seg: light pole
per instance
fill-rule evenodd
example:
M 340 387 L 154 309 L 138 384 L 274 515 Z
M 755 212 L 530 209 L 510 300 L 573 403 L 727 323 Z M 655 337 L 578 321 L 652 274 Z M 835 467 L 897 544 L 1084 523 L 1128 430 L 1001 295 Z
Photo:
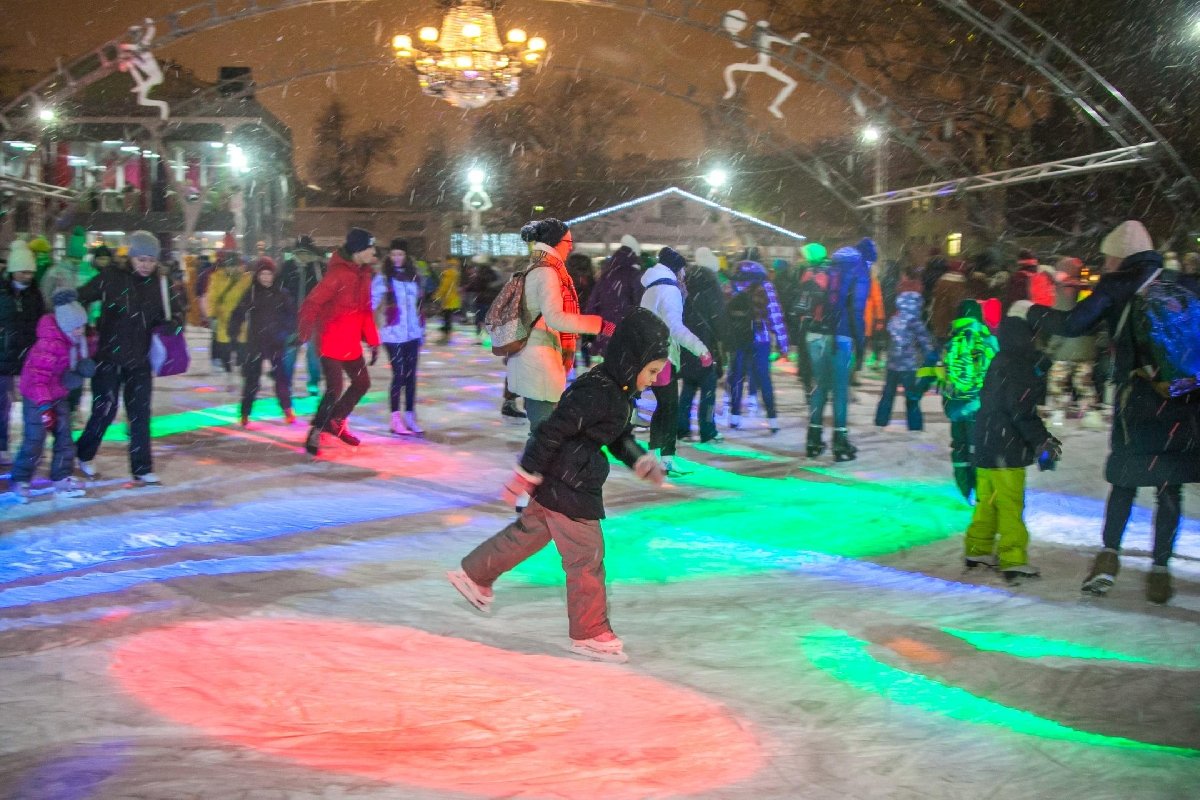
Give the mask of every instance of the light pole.
M 482 213 L 492 208 L 492 204 L 489 194 L 482 188 L 487 175 L 481 168 L 473 167 L 468 172 L 468 190 L 463 197 L 463 209 L 468 215 L 468 233 L 473 251 L 472 255 L 479 255 L 483 254 L 484 230 L 482 223 Z
M 880 195 L 885 191 L 887 179 L 886 170 L 887 166 L 886 153 L 886 132 L 884 128 L 875 124 L 870 124 L 863 128 L 860 135 L 863 142 L 874 149 L 875 158 L 874 173 L 874 195 Z M 886 227 L 885 206 L 877 205 L 873 210 L 873 237 L 881 259 L 885 250 L 886 238 Z

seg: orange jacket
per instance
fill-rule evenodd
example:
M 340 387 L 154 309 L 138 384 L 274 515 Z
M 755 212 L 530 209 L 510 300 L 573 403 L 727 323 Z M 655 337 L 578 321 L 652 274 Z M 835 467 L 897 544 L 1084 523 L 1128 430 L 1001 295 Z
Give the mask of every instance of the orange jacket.
M 887 319 L 882 290 L 879 280 L 872 276 L 871 283 L 864 316 L 864 325 L 865 333 L 869 337 L 883 331 L 887 324 Z

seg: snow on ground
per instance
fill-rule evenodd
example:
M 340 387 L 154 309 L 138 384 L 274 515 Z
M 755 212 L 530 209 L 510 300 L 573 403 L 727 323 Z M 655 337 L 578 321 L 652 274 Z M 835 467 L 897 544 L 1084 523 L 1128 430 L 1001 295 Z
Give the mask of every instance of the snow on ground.
M 0 499 L 0 798 L 658 798 L 684 794 L 710 798 L 973 798 L 1008 794 L 1062 798 L 1193 798 L 1200 773 L 1200 517 L 1200 492 L 1188 487 L 1175 571 L 1178 595 L 1166 608 L 1143 601 L 1152 496 L 1144 491 L 1129 530 L 1122 575 L 1109 598 L 1083 597 L 1077 587 L 1099 536 L 1105 434 L 1066 427 L 1064 460 L 1056 472 L 1029 471 L 1031 559 L 1045 575 L 1017 586 L 961 569 L 961 534 L 971 514 L 949 482 L 948 429 L 935 396 L 924 399 L 928 430 L 910 435 L 897 417 L 886 431 L 869 426 L 879 384 L 869 373 L 852 406 L 852 433 L 861 457 L 849 465 L 802 458 L 803 402 L 789 364 L 776 364 L 783 432 L 772 438 L 759 415 L 719 446 L 680 445 L 692 473 L 654 491 L 617 465 L 607 489 L 606 554 L 612 620 L 632 659 L 625 667 L 580 661 L 567 655 L 562 570 L 551 547 L 500 581 L 493 615 L 476 616 L 445 582 L 444 570 L 512 517 L 496 496 L 526 432 L 498 416 L 501 365 L 464 334 L 453 347 L 428 346 L 422 356 L 420 406 L 425 440 L 387 435 L 386 366 L 373 369 L 373 390 L 351 422 L 365 437 L 357 451 L 331 443 L 314 463 L 301 454 L 303 426 L 283 426 L 273 400 L 260 400 L 250 429 L 236 426 L 236 398 L 208 368 L 201 331 L 194 331 L 195 373 L 156 383 L 155 452 L 163 489 L 126 489 L 126 456 L 119 426 L 97 460 L 103 475 L 87 499 Z

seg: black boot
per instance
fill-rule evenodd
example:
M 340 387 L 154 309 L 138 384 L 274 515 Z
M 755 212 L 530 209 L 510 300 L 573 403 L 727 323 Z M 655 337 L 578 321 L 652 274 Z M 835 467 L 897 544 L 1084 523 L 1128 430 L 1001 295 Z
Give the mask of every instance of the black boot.
M 822 439 L 823 429 L 821 426 L 809 425 L 806 447 L 806 453 L 809 458 L 817 458 L 825 452 L 826 446 Z
M 507 399 L 503 402 L 500 413 L 504 416 L 523 419 L 528 415 L 517 407 L 515 399 Z
M 855 461 L 857 450 L 849 441 L 846 429 L 843 428 L 834 430 L 833 445 L 833 451 L 836 462 Z
M 310 456 L 317 456 L 319 452 L 321 430 L 314 426 L 311 426 L 306 437 L 305 444 L 305 449 Z

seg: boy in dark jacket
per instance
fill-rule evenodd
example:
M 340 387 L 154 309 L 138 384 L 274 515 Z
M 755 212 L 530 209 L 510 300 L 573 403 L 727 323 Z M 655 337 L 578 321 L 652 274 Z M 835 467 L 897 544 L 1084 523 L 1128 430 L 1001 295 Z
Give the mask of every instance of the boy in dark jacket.
M 690 438 L 690 417 L 693 398 L 698 391 L 700 396 L 697 419 L 701 443 L 724 440 L 716 428 L 715 411 L 717 386 L 721 365 L 721 343 L 726 338 L 725 325 L 725 297 L 716 275 L 717 265 L 715 258 L 698 263 L 687 271 L 686 278 L 687 294 L 684 303 L 683 322 L 708 348 L 714 362 L 705 366 L 700 359 L 685 348 L 681 348 L 680 374 L 682 379 L 677 429 L 677 438 L 684 441 Z
M 1051 468 L 1061 455 L 1061 442 L 1049 434 L 1037 413 L 1036 400 L 1045 391 L 1047 360 L 1035 345 L 1035 329 L 1026 318 L 1042 313 L 1028 301 L 1016 301 L 999 328 L 1000 351 L 992 361 L 983 384 L 975 431 L 975 452 L 977 505 L 965 536 L 965 561 L 968 569 L 981 565 L 997 566 L 1008 580 L 1037 576 L 1040 572 L 1028 563 L 1029 533 L 1023 521 L 1026 468 L 1037 460 L 1041 469 Z
M 665 324 L 649 309 L 635 308 L 617 326 L 609 342 L 605 362 L 579 377 L 566 391 L 551 416 L 535 430 L 505 490 L 506 501 L 528 492 L 532 499 L 517 520 L 474 549 L 462 561 L 461 569 L 446 573 L 454 587 L 476 608 L 486 613 L 493 599 L 492 584 L 502 575 L 541 550 L 552 539 L 559 550 L 566 573 L 569 632 L 574 653 L 599 660 L 622 663 L 627 660 L 621 640 L 613 633 L 608 619 L 603 560 L 604 544 L 600 521 L 605 516 L 602 489 L 610 471 L 602 446 L 644 479 L 661 486 L 664 474 L 656 458 L 636 443 L 630 423 L 634 397 L 652 383 L 667 362 L 670 334 Z
M 296 306 L 289 293 L 275 283 L 276 267 L 274 260 L 264 256 L 256 261 L 253 270 L 253 282 L 232 313 L 229 325 L 230 336 L 235 340 L 239 340 L 243 323 L 248 327 L 244 361 L 242 365 L 243 381 L 240 421 L 242 428 L 247 426 L 253 404 L 259 390 L 264 358 L 271 361 L 276 397 L 288 424 L 293 424 L 296 418 L 292 410 L 289 375 L 284 367 L 284 352 L 290 341 L 295 337 L 297 322 Z

